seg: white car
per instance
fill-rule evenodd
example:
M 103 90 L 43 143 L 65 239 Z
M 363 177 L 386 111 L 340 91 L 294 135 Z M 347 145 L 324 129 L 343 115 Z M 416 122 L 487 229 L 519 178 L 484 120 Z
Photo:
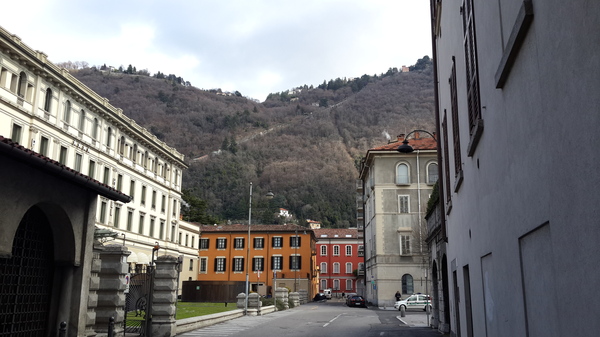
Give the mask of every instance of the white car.
M 407 310 L 420 310 L 424 311 L 428 310 L 431 311 L 431 299 L 429 295 L 419 294 L 414 294 L 403 300 L 396 301 L 394 306 L 397 310 L 402 311 L 402 309 Z

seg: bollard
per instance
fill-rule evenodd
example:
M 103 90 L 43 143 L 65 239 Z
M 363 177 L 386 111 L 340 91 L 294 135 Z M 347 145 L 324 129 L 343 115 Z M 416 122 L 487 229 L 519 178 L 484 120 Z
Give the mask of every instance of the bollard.
M 108 332 L 107 336 L 110 337 L 114 337 L 114 332 L 115 320 L 113 316 L 112 315 L 109 319 L 108 328 Z
M 400 306 L 401 317 L 405 317 L 405 313 L 406 309 L 405 306 Z
M 61 337 L 66 337 L 66 321 L 65 323 L 64 321 L 60 323 L 59 333 L 58 336 Z

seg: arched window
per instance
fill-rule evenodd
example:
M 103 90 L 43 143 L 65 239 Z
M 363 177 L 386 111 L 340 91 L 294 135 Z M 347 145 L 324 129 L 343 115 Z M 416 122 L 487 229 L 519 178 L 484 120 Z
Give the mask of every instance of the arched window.
M 81 130 L 79 131 L 85 132 L 85 121 L 86 117 L 85 115 L 85 111 L 82 109 L 80 112 L 78 128 Z
M 24 98 L 27 91 L 27 76 L 25 72 L 21 72 L 19 75 L 19 82 L 17 90 L 17 95 L 22 98 Z
M 404 163 L 401 163 L 396 166 L 396 184 L 409 184 L 409 170 L 408 165 Z
M 134 144 L 132 154 L 131 153 L 132 157 L 133 158 L 131 158 L 134 163 L 138 162 L 137 161 L 137 144 Z
M 98 138 L 99 122 L 97 118 L 94 118 L 94 123 L 92 133 L 92 138 L 96 139 Z
M 434 162 L 432 163 L 430 163 L 427 168 L 427 183 L 432 185 L 436 183 L 438 179 L 438 164 Z
M 325 262 L 321 262 L 320 267 L 320 273 L 323 274 L 327 274 L 327 263 Z
M 327 281 L 326 279 L 322 279 L 321 282 L 321 287 L 320 285 L 321 290 L 327 289 Z
M 65 107 L 63 115 L 63 120 L 66 124 L 70 124 L 71 120 L 71 103 L 68 99 L 65 103 Z
M 409 274 L 404 274 L 402 277 L 402 293 L 405 294 L 413 294 L 414 292 L 413 281 L 413 277 Z
M 52 95 L 53 97 L 52 90 L 49 88 L 47 88 L 46 91 L 44 103 L 44 109 L 46 112 L 50 112 L 52 100 Z
M 120 139 L 119 149 L 119 153 L 122 155 L 124 155 L 125 144 L 125 140 L 124 136 L 121 136 Z
M 107 130 L 106 145 L 109 149 L 111 147 L 112 131 L 111 127 L 108 127 Z

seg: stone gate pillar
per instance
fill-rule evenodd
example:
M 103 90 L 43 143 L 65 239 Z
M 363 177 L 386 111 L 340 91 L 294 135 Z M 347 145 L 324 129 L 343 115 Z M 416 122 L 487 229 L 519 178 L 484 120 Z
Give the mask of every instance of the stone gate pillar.
M 289 309 L 288 296 L 288 288 L 278 287 L 275 291 L 276 300 L 282 301 L 283 302 L 284 310 Z
M 167 255 L 157 257 L 155 262 L 156 266 L 155 269 L 152 308 L 152 332 L 154 337 L 170 337 L 175 335 L 176 331 L 176 323 L 175 316 L 176 312 L 177 290 L 177 282 L 179 271 L 179 265 L 177 257 Z
M 97 297 L 96 316 L 94 330 L 101 335 L 106 335 L 110 317 L 114 317 L 115 334 L 123 333 L 123 329 L 125 298 L 125 294 L 126 282 L 125 278 L 128 271 L 127 257 L 131 254 L 125 246 L 113 244 L 104 246 L 102 250 L 98 250 L 100 258 L 100 270 L 98 274 L 99 282 L 97 288 Z

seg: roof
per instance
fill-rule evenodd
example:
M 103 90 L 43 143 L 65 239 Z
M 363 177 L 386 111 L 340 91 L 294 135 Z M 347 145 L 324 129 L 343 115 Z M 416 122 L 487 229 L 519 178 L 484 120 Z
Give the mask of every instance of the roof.
M 408 139 L 409 145 L 415 150 L 437 150 L 437 143 L 435 139 L 431 137 L 423 138 L 420 136 L 419 132 L 414 132 L 412 137 Z M 380 146 L 372 148 L 368 151 L 396 151 L 399 146 L 401 145 L 405 138 L 405 134 L 399 134 L 396 141 L 392 141 L 387 144 Z
M 301 232 L 299 231 L 305 232 L 304 231 L 313 233 L 314 230 L 309 228 L 293 224 L 279 225 L 262 225 L 258 224 L 256 225 L 251 225 L 249 229 L 253 232 L 290 232 L 295 233 L 296 231 Z M 232 224 L 230 225 L 200 225 L 200 232 L 220 232 L 224 233 L 241 232 L 248 233 L 248 225 L 242 224 Z
M 313 230 L 318 240 L 326 238 L 329 239 L 358 239 L 358 228 L 322 228 L 320 229 L 315 229 Z
M 0 136 L 0 153 L 10 157 L 48 173 L 63 179 L 92 190 L 103 196 L 113 200 L 124 202 L 131 202 L 131 197 L 117 190 L 90 177 L 72 169 L 58 162 L 18 144 L 10 139 Z

